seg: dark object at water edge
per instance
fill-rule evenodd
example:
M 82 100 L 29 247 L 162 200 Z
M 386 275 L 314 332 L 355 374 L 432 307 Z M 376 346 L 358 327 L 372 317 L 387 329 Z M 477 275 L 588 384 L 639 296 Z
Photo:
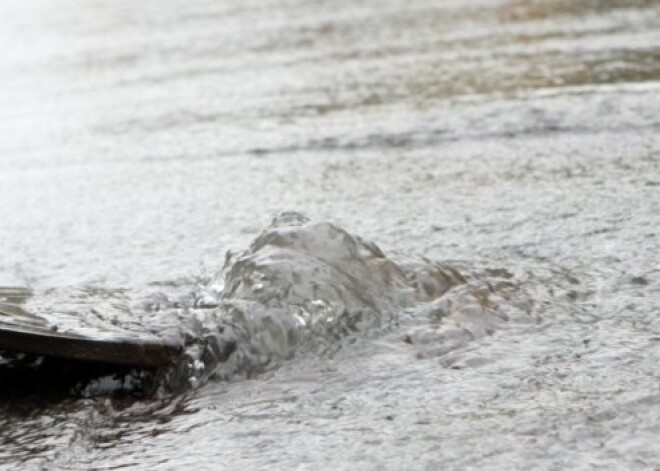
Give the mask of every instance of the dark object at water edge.
M 142 367 L 158 367 L 167 363 L 182 351 L 182 346 L 153 338 L 129 338 L 115 337 L 111 339 L 100 339 L 32 329 L 27 329 L 0 323 L 0 351 L 5 351 L 97 362 Z
M 183 351 L 182 343 L 161 338 L 149 332 L 133 332 L 96 326 L 92 329 L 86 328 L 81 319 L 79 327 L 74 325 L 65 331 L 59 331 L 57 314 L 50 319 L 34 315 L 24 309 L 22 305 L 31 294 L 29 290 L 22 288 L 12 288 L 0 287 L 0 351 L 22 354 L 35 355 L 67 359 L 146 368 L 158 367 L 166 364 Z

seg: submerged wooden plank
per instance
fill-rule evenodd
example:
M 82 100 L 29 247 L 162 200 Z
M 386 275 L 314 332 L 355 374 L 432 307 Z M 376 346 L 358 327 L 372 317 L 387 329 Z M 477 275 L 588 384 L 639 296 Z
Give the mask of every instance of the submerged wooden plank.
M 117 326 L 98 324 L 91 327 L 85 324 L 83 319 L 68 315 L 59 320 L 56 313 L 46 318 L 34 315 L 26 311 L 21 305 L 29 295 L 29 291 L 19 288 L 0 288 L 0 351 L 29 354 L 104 363 L 144 367 L 157 367 L 167 363 L 181 352 L 183 348 L 182 344 L 173 340 L 161 338 L 149 332 L 140 332 L 124 330 Z M 62 325 L 66 325 L 66 329 L 62 331 Z

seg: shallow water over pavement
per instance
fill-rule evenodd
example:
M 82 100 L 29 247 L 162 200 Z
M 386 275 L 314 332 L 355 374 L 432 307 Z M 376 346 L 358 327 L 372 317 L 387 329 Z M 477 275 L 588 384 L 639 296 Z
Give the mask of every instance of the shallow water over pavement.
M 90 296 L 82 305 L 113 308 L 104 291 L 117 290 L 130 300 L 155 292 L 173 296 L 196 290 L 222 268 L 226 250 L 243 250 L 280 211 L 297 210 L 317 221 L 328 220 L 379 245 L 387 255 L 420 256 L 456 267 L 474 286 L 513 280 L 532 302 L 534 323 L 513 322 L 449 351 L 433 336 L 423 347 L 406 341 L 425 327 L 404 311 L 381 329 L 341 336 L 340 347 L 326 354 L 305 350 L 260 375 L 205 382 L 181 395 L 146 401 L 105 397 L 6 400 L 0 408 L 1 468 L 236 468 L 428 469 L 501 468 L 652 469 L 658 461 L 658 338 L 660 190 L 660 9 L 654 1 L 589 1 L 368 2 L 355 5 L 318 1 L 223 2 L 51 2 L 34 0 L 0 5 L 0 37 L 5 47 L 0 60 L 0 285 L 27 285 L 37 292 L 82 290 Z

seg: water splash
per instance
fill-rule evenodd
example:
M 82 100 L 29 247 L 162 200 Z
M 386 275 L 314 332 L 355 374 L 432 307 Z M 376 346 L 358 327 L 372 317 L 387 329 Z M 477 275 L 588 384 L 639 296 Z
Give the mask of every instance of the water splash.
M 78 386 L 76 392 L 89 396 L 138 390 L 168 394 L 196 387 L 213 378 L 226 380 L 253 376 L 278 366 L 283 361 L 298 357 L 320 358 L 334 355 L 350 339 L 383 334 L 395 326 L 405 329 L 400 341 L 413 346 L 418 356 L 443 355 L 474 340 L 491 334 L 512 317 L 527 318 L 532 311 L 529 298 L 508 272 L 502 280 L 501 270 L 482 274 L 469 273 L 470 281 L 455 268 L 420 257 L 388 256 L 378 246 L 328 222 L 315 222 L 296 212 L 285 212 L 276 217 L 243 252 L 228 252 L 223 267 L 214 275 L 168 283 L 164 292 L 163 283 L 155 284 L 135 299 L 129 291 L 86 287 L 44 292 L 27 306 L 32 314 L 61 318 L 62 330 L 71 326 L 92 332 L 121 332 L 156 336 L 182 346 L 184 353 L 154 374 L 139 371 L 99 377 Z
M 177 364 L 160 372 L 158 383 L 161 390 L 177 390 L 183 387 L 196 386 L 211 378 L 226 379 L 253 375 L 276 366 L 282 361 L 298 355 L 324 355 L 335 351 L 345 337 L 364 334 L 375 329 L 386 329 L 406 315 L 408 322 L 415 326 L 403 340 L 428 352 L 430 342 L 435 350 L 450 351 L 472 339 L 492 333 L 507 317 L 496 302 L 490 300 L 488 292 L 472 287 L 456 269 L 421 258 L 387 257 L 378 246 L 327 222 L 313 222 L 298 213 L 287 212 L 280 215 L 242 252 L 227 255 L 224 267 L 205 289 L 196 295 L 191 308 L 177 311 L 177 317 L 189 337 L 195 339 Z M 200 305 L 212 306 L 201 310 Z

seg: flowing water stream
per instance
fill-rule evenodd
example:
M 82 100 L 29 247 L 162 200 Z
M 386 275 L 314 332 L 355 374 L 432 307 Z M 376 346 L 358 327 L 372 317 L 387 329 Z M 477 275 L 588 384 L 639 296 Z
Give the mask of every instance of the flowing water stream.
M 0 286 L 26 286 L 33 292 L 25 307 L 35 313 L 60 313 L 186 339 L 186 351 L 177 361 L 153 375 L 132 371 L 117 377 L 101 372 L 91 382 L 61 391 L 57 372 L 35 377 L 27 391 L 0 374 L 0 469 L 655 469 L 660 461 L 660 254 L 660 3 L 650 0 L 522 0 L 330 2 L 321 0 L 211 1 L 9 0 L 0 9 Z

